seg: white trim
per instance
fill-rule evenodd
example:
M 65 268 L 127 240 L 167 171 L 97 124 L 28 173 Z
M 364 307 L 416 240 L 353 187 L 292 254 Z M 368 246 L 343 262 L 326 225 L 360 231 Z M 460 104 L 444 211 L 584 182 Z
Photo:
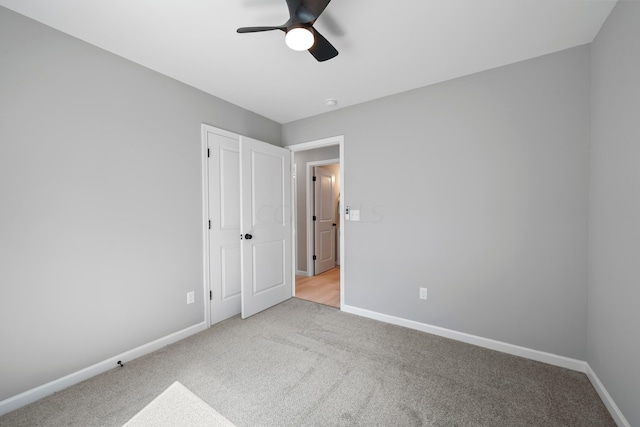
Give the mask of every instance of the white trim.
M 307 268 L 308 276 L 315 276 L 315 264 L 313 260 L 313 255 L 315 252 L 315 233 L 312 218 L 312 213 L 314 209 L 314 193 L 313 188 L 314 184 L 312 178 L 312 167 L 337 164 L 340 164 L 340 158 L 329 159 L 307 162 L 306 165 L 306 210 L 307 214 L 306 221 L 307 259 Z
M 297 262 L 297 241 L 298 237 L 297 222 L 297 185 L 298 181 L 297 172 L 297 168 L 295 162 L 295 153 L 291 152 L 290 160 L 291 176 L 290 206 L 291 228 L 292 231 L 291 236 L 292 257 L 291 264 L 291 293 L 292 297 L 296 297 L 296 275 L 301 274 L 305 275 L 308 273 L 297 270 L 298 265 Z
M 467 343 L 513 355 L 580 372 L 585 373 L 618 426 L 623 427 L 631 427 L 619 408 L 591 367 L 587 362 L 515 345 L 452 330 L 419 322 L 380 313 L 343 304 L 341 310 L 345 312 L 400 326 Z
M 120 354 L 58 379 L 11 397 L 0 402 L 0 415 L 3 415 L 21 407 L 34 402 L 53 393 L 81 382 L 92 377 L 118 367 L 117 362 L 121 361 L 125 363 L 132 360 L 157 350 L 207 329 L 205 321 L 197 324 Z
M 586 373 L 587 369 L 587 363 L 583 361 L 536 350 L 469 334 L 410 320 L 355 307 L 346 305 L 341 308 L 346 312 L 392 324 L 401 326 L 467 343 L 521 357 L 546 363 L 580 372 Z
M 208 146 L 207 133 L 210 127 L 202 123 L 201 128 L 202 186 L 202 190 L 203 240 L 203 306 L 205 322 L 207 326 L 211 326 L 211 320 L 210 311 L 211 302 L 207 294 L 211 293 L 210 282 L 210 255 L 209 217 L 209 182 L 208 159 Z
M 344 135 L 337 135 L 339 136 L 330 137 L 318 140 L 311 141 L 297 144 L 290 145 L 283 147 L 292 151 L 293 152 L 302 151 L 335 145 L 342 144 L 344 141 Z
M 620 427 L 631 427 L 629 422 L 626 419 L 617 405 L 589 364 L 586 364 L 586 374 L 603 402 L 609 411 L 616 424 Z
M 344 154 L 344 135 L 340 135 L 318 140 L 285 146 L 288 149 L 295 155 L 295 152 L 336 145 L 339 145 L 340 173 L 340 198 L 342 206 L 346 206 L 345 183 L 345 168 L 346 160 Z M 344 217 L 344 209 L 341 209 L 339 214 L 341 227 L 340 242 L 340 266 L 341 270 L 340 279 L 340 309 L 344 311 L 345 303 L 345 267 L 345 237 L 347 230 Z M 293 256 L 295 261 L 297 254 L 294 246 Z M 295 207 L 292 202 L 292 208 L 295 213 Z M 296 157 L 292 156 L 292 163 Z M 292 221 L 295 227 L 296 221 Z M 295 287 L 295 276 L 294 278 L 294 289 Z M 295 229 L 293 234 L 295 236 Z M 293 294 L 295 295 L 295 289 Z
M 344 208 L 346 200 L 344 182 L 345 184 L 345 168 L 346 160 L 344 154 L 344 138 L 342 135 L 339 139 L 340 174 L 340 203 L 343 203 L 339 213 L 341 230 L 340 237 L 340 297 L 341 311 L 345 305 L 346 307 L 345 300 L 345 275 L 346 277 L 345 268 L 345 242 L 346 226 L 344 214 Z
M 296 275 L 304 276 L 308 276 L 308 272 L 307 271 L 297 270 L 296 271 Z

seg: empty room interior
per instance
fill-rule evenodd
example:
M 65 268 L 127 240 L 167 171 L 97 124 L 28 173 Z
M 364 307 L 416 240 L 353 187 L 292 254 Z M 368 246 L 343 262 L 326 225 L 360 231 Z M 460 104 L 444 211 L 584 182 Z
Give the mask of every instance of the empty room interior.
M 424 1 L 304 0 L 143 2 L 139 1 L 0 0 L 0 426 L 55 425 L 186 425 L 197 413 L 202 425 L 297 425 L 640 426 L 640 339 L 640 261 L 640 2 L 623 0 Z M 293 35 L 311 36 L 308 45 L 294 46 Z

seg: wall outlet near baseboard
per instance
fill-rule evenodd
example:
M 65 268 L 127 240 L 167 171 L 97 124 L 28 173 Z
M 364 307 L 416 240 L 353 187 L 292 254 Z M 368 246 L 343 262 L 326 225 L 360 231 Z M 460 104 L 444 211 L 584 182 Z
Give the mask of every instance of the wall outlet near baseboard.
M 425 288 L 421 287 L 419 293 L 419 298 L 423 300 L 427 300 L 428 299 L 427 288 Z
M 187 304 L 191 304 L 194 303 L 195 298 L 194 293 L 194 291 L 191 291 L 187 293 Z

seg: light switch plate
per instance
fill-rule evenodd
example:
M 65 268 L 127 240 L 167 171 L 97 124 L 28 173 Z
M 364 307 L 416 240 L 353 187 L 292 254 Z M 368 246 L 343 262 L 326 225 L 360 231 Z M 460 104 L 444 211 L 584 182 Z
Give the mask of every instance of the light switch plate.
M 353 221 L 360 221 L 360 212 L 361 211 L 352 209 L 350 213 L 350 220 Z

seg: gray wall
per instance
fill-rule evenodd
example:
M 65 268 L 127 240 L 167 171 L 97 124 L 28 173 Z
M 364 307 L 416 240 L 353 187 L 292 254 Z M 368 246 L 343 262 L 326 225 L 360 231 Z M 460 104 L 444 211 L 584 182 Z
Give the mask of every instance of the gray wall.
M 640 3 L 623 1 L 617 4 L 592 45 L 592 130 L 590 220 L 588 339 L 588 361 L 632 426 L 640 426 L 640 370 L 637 365 L 640 358 L 640 341 L 637 336 L 640 325 L 640 312 L 637 307 L 640 297 L 640 46 Z
M 640 297 L 637 241 L 640 237 L 639 158 L 640 62 L 638 54 L 640 3 L 619 2 L 593 44 L 593 54 L 584 46 L 285 125 L 282 129 L 286 145 L 344 133 L 348 204 L 362 211 L 362 221 L 346 223 L 347 304 L 571 357 L 588 360 L 631 424 L 640 426 L 640 413 L 634 398 L 640 394 L 639 345 L 634 338 L 640 318 L 634 304 Z M 202 321 L 200 123 L 206 123 L 280 145 L 280 125 L 79 41 L 0 7 L 0 392 L 1 400 Z M 418 286 L 429 287 L 429 301 L 417 300 Z M 196 305 L 185 305 L 185 293 L 196 290 Z M 591 177 L 588 173 L 590 117 L 592 126 Z
M 0 7 L 0 349 L 0 400 L 68 374 L 203 321 L 201 161 L 200 127 L 203 122 L 273 143 L 280 144 L 280 125 L 58 32 Z M 196 304 L 186 306 L 186 292 L 196 291 Z
M 297 271 L 307 271 L 307 208 L 306 204 L 307 192 L 307 184 L 306 163 L 311 162 L 330 159 L 337 159 L 340 155 L 338 146 L 330 146 L 321 148 L 297 152 L 294 155 L 294 161 L 296 165 L 296 211 L 297 237 L 296 241 L 297 249 Z
M 286 145 L 337 135 L 345 135 L 345 205 L 361 209 L 361 222 L 345 222 L 345 304 L 583 360 L 586 356 L 587 288 L 587 227 L 590 120 L 590 46 L 582 46 L 568 50 L 283 125 L 283 138 Z M 429 288 L 429 301 L 418 299 L 420 286 Z

